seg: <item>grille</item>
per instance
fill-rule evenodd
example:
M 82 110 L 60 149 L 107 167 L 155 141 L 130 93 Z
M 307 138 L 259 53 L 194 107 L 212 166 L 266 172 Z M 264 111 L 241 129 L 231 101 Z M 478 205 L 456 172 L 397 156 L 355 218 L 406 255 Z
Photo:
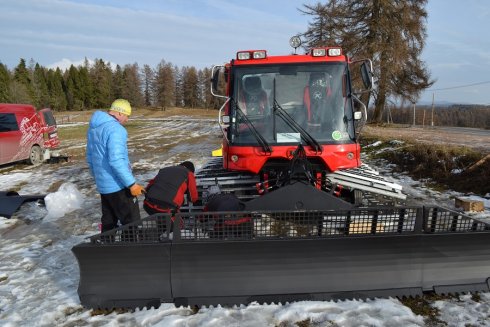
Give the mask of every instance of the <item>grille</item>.
M 292 239 L 314 239 L 340 237 L 377 237 L 386 235 L 485 232 L 490 232 L 490 225 L 472 218 L 461 213 L 440 207 L 391 207 L 383 208 L 356 209 L 341 211 L 295 211 L 289 212 L 273 211 L 251 212 L 247 211 L 233 212 L 196 212 L 169 214 L 156 214 L 135 222 L 101 234 L 90 237 L 89 241 L 94 244 L 112 244 L 178 242 L 206 242 L 219 240 L 238 241 Z

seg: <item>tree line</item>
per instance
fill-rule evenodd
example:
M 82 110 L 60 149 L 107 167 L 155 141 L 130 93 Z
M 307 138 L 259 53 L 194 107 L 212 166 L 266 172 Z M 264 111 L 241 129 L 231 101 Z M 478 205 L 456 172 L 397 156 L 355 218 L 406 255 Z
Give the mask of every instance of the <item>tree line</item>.
M 56 111 L 77 110 L 86 110 L 94 108 L 108 108 L 115 98 L 125 98 L 134 106 L 158 107 L 164 109 L 172 106 L 188 108 L 200 108 L 219 109 L 219 102 L 210 93 L 209 82 L 211 75 L 211 68 L 197 69 L 192 66 L 178 67 L 169 62 L 163 60 L 154 68 L 145 64 L 142 68 L 136 63 L 122 66 L 117 65 L 113 69 L 110 64 L 102 59 L 97 59 L 91 64 L 86 58 L 82 65 L 78 66 L 72 65 L 64 71 L 58 68 L 45 68 L 31 59 L 28 65 L 25 59 L 21 58 L 18 65 L 12 70 L 0 62 L 0 102 L 11 103 L 28 103 L 40 108 L 48 107 Z
M 454 104 L 449 106 L 435 106 L 433 110 L 431 106 L 417 106 L 415 109 L 410 106 L 392 107 L 387 110 L 383 116 L 383 121 L 388 123 L 401 124 L 413 124 L 421 126 L 431 126 L 432 122 L 437 126 L 444 126 L 467 127 L 475 128 L 490 129 L 490 106 L 478 105 L 470 105 Z

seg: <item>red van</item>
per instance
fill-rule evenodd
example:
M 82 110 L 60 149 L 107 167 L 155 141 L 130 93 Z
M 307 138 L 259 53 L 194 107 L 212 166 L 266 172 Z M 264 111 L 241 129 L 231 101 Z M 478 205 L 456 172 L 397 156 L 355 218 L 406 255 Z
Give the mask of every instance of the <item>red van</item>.
M 0 103 L 0 165 L 18 161 L 27 160 L 29 164 L 37 165 L 50 158 L 53 154 L 53 150 L 57 148 L 60 142 L 58 138 L 56 122 L 51 110 L 47 108 L 37 111 L 34 106 L 25 104 L 10 104 Z

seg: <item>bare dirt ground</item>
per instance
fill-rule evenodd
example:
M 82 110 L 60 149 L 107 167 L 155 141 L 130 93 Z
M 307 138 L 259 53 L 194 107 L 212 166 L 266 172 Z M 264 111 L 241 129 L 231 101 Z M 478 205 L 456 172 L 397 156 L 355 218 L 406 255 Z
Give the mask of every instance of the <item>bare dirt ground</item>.
M 364 127 L 362 133 L 367 136 L 374 137 L 403 140 L 409 141 L 413 143 L 417 142 L 431 144 L 436 144 L 452 146 L 463 146 L 486 153 L 490 153 L 490 133 L 480 133 L 482 134 L 471 133 L 471 129 L 444 129 L 424 127 L 383 127 L 370 125 Z

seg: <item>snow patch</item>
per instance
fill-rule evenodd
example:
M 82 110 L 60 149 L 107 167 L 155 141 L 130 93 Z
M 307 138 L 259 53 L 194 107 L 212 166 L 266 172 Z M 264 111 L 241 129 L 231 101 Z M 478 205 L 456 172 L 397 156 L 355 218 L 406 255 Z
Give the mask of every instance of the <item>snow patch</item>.
M 384 142 L 378 141 L 374 142 L 374 143 L 364 146 L 364 148 L 375 147 L 381 146 L 380 145 Z
M 77 209 L 81 209 L 84 201 L 84 196 L 77 188 L 73 183 L 65 183 L 60 186 L 59 191 L 52 193 L 48 194 L 45 198 L 45 202 L 48 213 L 44 219 L 46 221 L 50 221 L 55 220 L 62 217 L 67 213 L 71 212 Z

